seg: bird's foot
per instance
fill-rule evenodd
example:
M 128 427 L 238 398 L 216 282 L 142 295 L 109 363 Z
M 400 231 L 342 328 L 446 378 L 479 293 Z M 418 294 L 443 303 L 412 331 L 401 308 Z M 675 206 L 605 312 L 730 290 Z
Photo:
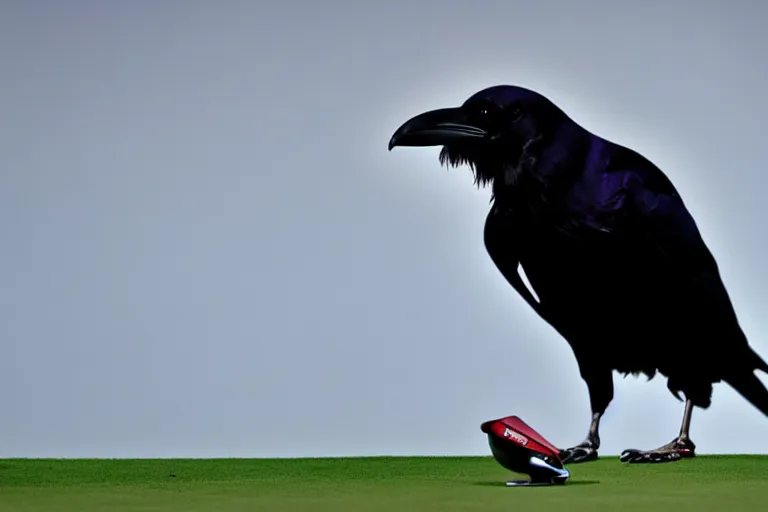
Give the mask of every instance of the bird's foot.
M 589 440 L 585 440 L 585 441 L 571 448 L 560 450 L 559 455 L 563 464 L 576 464 L 596 460 L 598 457 L 597 444 Z
M 683 458 L 690 458 L 695 457 L 695 444 L 688 438 L 683 438 L 679 437 L 663 446 L 654 450 L 644 451 L 633 449 L 628 449 L 623 451 L 620 456 L 621 462 L 632 463 L 653 463 L 672 462 L 677 461 Z

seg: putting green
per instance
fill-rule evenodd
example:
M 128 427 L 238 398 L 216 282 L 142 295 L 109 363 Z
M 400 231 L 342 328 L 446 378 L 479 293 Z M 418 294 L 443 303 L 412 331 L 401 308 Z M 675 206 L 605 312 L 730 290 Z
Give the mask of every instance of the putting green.
M 185 512 L 208 511 L 293 511 L 358 511 L 428 512 L 529 510 L 655 512 L 768 510 L 768 456 L 700 456 L 694 459 L 659 465 L 622 465 L 616 456 L 569 467 L 573 476 L 565 486 L 542 488 L 506 488 L 504 481 L 514 477 L 489 457 L 457 458 L 361 458 L 329 459 L 76 460 L 0 459 L 0 510 L 9 512 L 172 511 Z

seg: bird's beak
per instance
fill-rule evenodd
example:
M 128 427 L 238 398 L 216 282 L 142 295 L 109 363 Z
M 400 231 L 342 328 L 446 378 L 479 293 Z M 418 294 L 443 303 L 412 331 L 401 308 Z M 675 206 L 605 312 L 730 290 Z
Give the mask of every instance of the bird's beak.
M 446 145 L 460 140 L 479 139 L 486 137 L 488 133 L 480 127 L 474 125 L 469 121 L 461 108 L 446 108 L 426 112 L 412 118 L 399 127 L 390 140 L 387 148 L 391 151 L 394 146 L 433 146 Z

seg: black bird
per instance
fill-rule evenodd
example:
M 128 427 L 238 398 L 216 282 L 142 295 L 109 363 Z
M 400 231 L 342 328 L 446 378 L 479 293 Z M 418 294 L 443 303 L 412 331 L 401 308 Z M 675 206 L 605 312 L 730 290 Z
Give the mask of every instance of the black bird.
M 718 266 L 676 188 L 658 167 L 635 151 L 588 132 L 545 96 L 519 86 L 499 85 L 475 93 L 460 106 L 430 111 L 413 117 L 396 130 L 389 143 L 389 150 L 396 146 L 442 146 L 438 161 L 447 166 L 469 165 L 478 186 L 491 186 L 493 202 L 484 227 L 484 243 L 493 262 L 520 296 L 570 344 L 589 393 L 593 417 L 585 441 L 560 453 L 566 463 L 584 462 L 598 458 L 600 420 L 614 396 L 613 372 L 652 377 L 658 372 L 667 378 L 667 387 L 685 406 L 681 430 L 673 441 L 652 451 L 624 450 L 622 462 L 665 462 L 695 455 L 695 446 L 689 435 L 692 407 L 709 408 L 714 384 L 724 380 L 767 416 L 768 391 L 753 372 L 758 369 L 768 373 L 768 365 L 749 345 L 720 276 Z M 521 265 L 536 295 L 532 294 L 517 271 Z

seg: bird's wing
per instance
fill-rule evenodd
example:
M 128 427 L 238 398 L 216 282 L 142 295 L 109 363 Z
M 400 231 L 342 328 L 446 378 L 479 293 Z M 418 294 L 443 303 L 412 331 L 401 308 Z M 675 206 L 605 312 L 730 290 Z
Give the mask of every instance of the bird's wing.
M 696 306 L 711 312 L 724 320 L 735 321 L 732 305 L 720 276 L 717 263 L 702 237 L 694 219 L 670 181 L 659 168 L 634 153 L 623 161 L 634 165 L 617 165 L 601 176 L 599 186 L 592 187 L 590 223 L 614 239 L 625 243 L 644 255 L 643 262 L 648 268 L 670 280 L 669 285 L 686 288 L 688 297 L 698 297 Z
M 646 161 L 641 166 L 615 166 L 603 180 L 603 189 L 598 193 L 595 211 L 610 219 L 608 230 L 612 235 L 629 242 L 628 247 L 635 247 L 645 255 L 644 261 L 652 272 L 663 276 L 657 283 L 663 283 L 660 291 L 673 293 L 685 303 L 674 305 L 690 319 L 688 326 L 696 330 L 688 333 L 692 339 L 681 342 L 691 350 L 687 352 L 688 362 L 701 371 L 702 363 L 706 371 L 726 381 L 757 408 L 768 416 L 768 391 L 753 372 L 756 368 L 768 373 L 768 365 L 749 345 L 746 337 L 739 326 L 737 317 L 713 256 L 703 240 L 695 222 L 672 184 L 659 168 Z M 640 162 L 643 158 L 635 154 L 625 159 Z

